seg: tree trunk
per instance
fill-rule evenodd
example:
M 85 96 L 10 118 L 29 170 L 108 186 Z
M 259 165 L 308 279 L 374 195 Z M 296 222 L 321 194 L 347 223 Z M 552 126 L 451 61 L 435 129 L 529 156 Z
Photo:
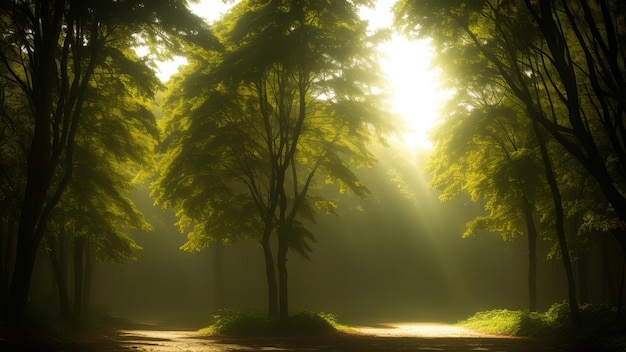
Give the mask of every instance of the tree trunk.
M 2 237 L 2 268 L 0 280 L 0 302 L 4 303 L 7 298 L 11 280 L 11 275 L 14 265 L 15 251 L 16 253 L 15 242 L 15 220 L 8 220 L 3 228 Z
M 83 304 L 84 264 L 84 259 L 85 237 L 80 235 L 74 237 L 74 317 L 77 321 L 81 319 L 82 313 Z
M 266 278 L 268 289 L 268 314 L 274 317 L 278 316 L 278 290 L 275 270 L 273 256 L 270 243 L 270 236 L 272 232 L 272 228 L 271 224 L 266 224 L 261 243 L 264 255 L 266 272 Z
M 10 321 L 17 321 L 22 318 L 29 290 L 35 258 L 35 251 L 30 248 L 29 244 L 22 241 L 17 245 L 16 260 L 10 287 L 5 305 L 5 317 Z
M 93 257 L 91 251 L 91 244 L 88 238 L 87 240 L 86 238 L 84 250 L 85 256 L 84 258 L 85 262 L 84 276 L 83 289 L 83 295 L 82 310 L 83 314 L 89 314 L 89 307 L 91 291 L 91 287 L 93 275 Z
M 617 319 L 621 321 L 624 294 L 624 290 L 626 277 L 626 254 L 623 254 L 623 256 L 620 277 L 620 286 L 618 295 L 617 312 Z
M 49 256 L 55 279 L 59 300 L 61 318 L 69 320 L 72 315 L 68 290 L 68 284 L 66 267 L 61 259 L 64 255 L 64 249 L 63 245 L 57 243 L 56 239 L 52 239 L 48 242 L 49 248 L 50 246 Z
M 220 239 L 214 244 L 213 253 L 213 262 L 214 284 L 214 298 L 215 310 L 220 309 L 225 307 L 225 292 L 224 269 L 224 246 Z
M 615 270 L 617 263 L 609 251 L 609 241 L 610 237 L 607 235 L 601 235 L 601 252 L 602 264 L 603 286 L 603 292 L 602 296 L 605 303 L 611 306 L 617 306 L 618 299 L 617 298 L 618 289 L 616 284 L 617 274 Z
M 577 249 L 577 262 L 576 260 L 577 268 L 578 286 L 580 302 L 581 304 L 590 303 L 589 283 L 588 276 L 588 268 L 587 253 L 581 249 Z
M 281 321 L 285 322 L 288 318 L 289 314 L 288 309 L 288 280 L 287 261 L 288 243 L 287 234 L 284 229 L 279 230 L 278 247 L 278 254 L 277 261 L 279 276 L 279 316 Z
M 54 87 L 57 83 L 55 58 L 60 36 L 65 8 L 59 5 L 57 0 L 57 7 L 49 3 L 42 3 L 40 10 L 42 15 L 35 24 L 41 30 L 35 41 L 37 44 L 33 53 L 32 66 L 32 101 L 34 121 L 34 129 L 27 159 L 27 175 L 17 234 L 17 247 L 14 272 L 5 308 L 6 318 L 13 321 L 21 319 L 23 315 L 29 290 L 36 254 L 48 219 L 42 214 L 47 196 L 54 167 L 51 162 L 51 118 L 53 111 L 53 103 Z
M 533 212 L 531 206 L 525 198 L 524 201 L 524 212 L 526 224 L 528 241 L 528 283 L 529 305 L 529 311 L 534 312 L 537 310 L 537 290 L 536 286 L 537 266 L 536 245 L 537 237 L 537 231 L 533 217 Z
M 556 230 L 563 263 L 566 274 L 568 289 L 568 297 L 572 322 L 574 326 L 580 326 L 580 320 L 576 294 L 576 288 L 567 241 L 565 233 L 564 220 L 564 213 L 561 196 L 555 176 L 552 168 L 546 144 L 537 122 L 533 120 L 533 125 L 540 147 L 547 181 L 550 187 L 555 209 L 556 226 Z

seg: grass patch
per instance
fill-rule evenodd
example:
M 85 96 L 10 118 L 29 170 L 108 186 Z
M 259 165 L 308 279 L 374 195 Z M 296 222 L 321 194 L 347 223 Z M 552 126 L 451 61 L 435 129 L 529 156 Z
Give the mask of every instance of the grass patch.
M 213 324 L 200 330 L 200 334 L 211 335 L 242 336 L 301 336 L 322 335 L 345 330 L 348 328 L 338 323 L 334 315 L 326 313 L 318 313 L 307 311 L 302 312 L 296 315 L 289 317 L 287 321 L 281 321 L 277 318 L 263 314 L 224 310 L 213 316 Z
M 579 307 L 582 326 L 574 327 L 571 320 L 569 305 L 567 302 L 554 304 L 548 311 L 542 313 L 517 310 L 510 310 L 502 309 L 479 312 L 465 320 L 459 322 L 460 325 L 488 334 L 516 336 L 561 338 L 565 339 L 572 338 L 595 338 L 599 336 L 610 338 L 624 336 L 626 329 L 624 318 L 620 323 L 616 319 L 617 315 L 615 309 L 601 305 L 583 305 Z

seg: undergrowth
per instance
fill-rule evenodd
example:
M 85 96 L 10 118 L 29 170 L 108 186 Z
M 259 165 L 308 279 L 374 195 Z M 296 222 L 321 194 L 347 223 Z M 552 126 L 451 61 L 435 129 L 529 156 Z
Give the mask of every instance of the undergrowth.
M 583 305 L 579 306 L 581 323 L 577 328 L 573 326 L 568 302 L 553 304 L 547 311 L 542 313 L 519 310 L 512 310 L 502 309 L 479 312 L 458 324 L 487 334 L 517 336 L 563 338 L 589 338 L 601 336 L 606 337 L 624 336 L 626 325 L 623 319 L 618 322 L 615 309 L 602 305 Z
M 264 314 L 226 310 L 222 310 L 217 314 L 213 316 L 213 321 L 211 325 L 200 330 L 200 334 L 211 335 L 244 336 L 271 336 L 294 335 L 320 335 L 332 333 L 345 330 L 346 327 L 338 323 L 334 315 L 326 313 L 318 313 L 305 311 L 290 317 L 285 321 Z

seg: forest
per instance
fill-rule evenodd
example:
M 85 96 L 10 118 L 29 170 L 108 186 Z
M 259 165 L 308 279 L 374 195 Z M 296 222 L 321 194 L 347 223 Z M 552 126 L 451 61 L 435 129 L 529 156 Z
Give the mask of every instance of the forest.
M 292 333 L 303 318 L 357 325 L 410 321 L 470 324 L 473 319 L 514 314 L 519 330 L 497 334 L 546 337 L 558 330 L 559 342 L 579 335 L 594 348 L 626 348 L 624 315 L 626 244 L 626 3 L 619 0 L 396 0 L 391 7 L 393 25 L 373 30 L 359 10 L 377 8 L 373 0 L 234 0 L 215 21 L 207 21 L 185 0 L 2 0 L 0 12 L 0 343 L 21 344 L 9 335 L 31 336 L 34 325 L 61 325 L 66 329 L 154 325 L 171 328 L 214 328 L 249 319 Z M 414 42 L 428 40 L 442 89 L 450 92 L 430 133 L 432 148 L 408 147 L 400 142 L 407 123 L 392 107 L 389 85 L 381 63 L 381 45 L 396 35 Z M 168 80 L 158 79 L 159 64 L 180 56 L 186 61 Z

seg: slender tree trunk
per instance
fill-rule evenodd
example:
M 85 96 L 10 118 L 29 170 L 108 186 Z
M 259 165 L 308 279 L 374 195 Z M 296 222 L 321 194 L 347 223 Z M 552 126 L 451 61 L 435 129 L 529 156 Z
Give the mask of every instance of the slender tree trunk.
M 56 239 L 51 239 L 48 243 L 50 248 L 49 257 L 55 278 L 56 285 L 59 299 L 60 311 L 61 317 L 64 319 L 69 320 L 72 315 L 68 290 L 67 269 L 62 260 L 60 260 L 64 255 L 64 247 L 60 244 L 57 243 Z
M 622 254 L 622 267 L 619 284 L 619 294 L 617 297 L 617 319 L 620 320 L 622 319 L 622 308 L 624 304 L 624 282 L 626 279 L 626 254 Z
M 84 248 L 85 258 L 84 256 L 85 264 L 84 274 L 83 291 L 83 301 L 82 310 L 83 314 L 89 314 L 90 299 L 91 293 L 91 287 L 93 276 L 93 257 L 91 251 L 91 243 L 87 237 Z
M 540 147 L 546 175 L 553 199 L 555 210 L 556 226 L 556 230 L 563 263 L 566 274 L 568 287 L 568 296 L 572 323 L 576 326 L 580 326 L 580 320 L 576 292 L 576 288 L 567 241 L 565 233 L 564 220 L 564 213 L 561 196 L 550 160 L 546 144 L 537 122 L 533 120 L 533 125 Z
M 618 291 L 616 283 L 617 274 L 615 272 L 616 262 L 611 258 L 614 257 L 610 254 L 609 249 L 610 244 L 608 242 L 610 238 L 606 235 L 601 235 L 601 251 L 602 265 L 603 287 L 603 302 L 612 306 L 617 306 L 617 293 Z
M 74 237 L 74 317 L 77 321 L 81 319 L 82 315 L 83 302 L 84 266 L 84 258 L 85 238 L 82 234 Z
M 537 243 L 537 231 L 533 217 L 533 212 L 531 206 L 525 198 L 524 200 L 524 212 L 527 230 L 528 246 L 528 277 L 529 311 L 533 312 L 537 310 L 537 290 L 536 286 L 537 268 L 536 241 Z
M 287 234 L 284 229 L 279 230 L 278 247 L 278 254 L 277 261 L 279 276 L 279 316 L 281 321 L 285 321 L 289 318 L 288 303 L 288 280 L 287 261 L 288 243 Z
M 276 275 L 272 251 L 270 241 L 270 237 L 273 228 L 271 224 L 266 224 L 262 238 L 261 244 L 264 254 L 266 273 L 266 278 L 268 290 L 268 314 L 274 317 L 278 316 L 278 291 Z
M 213 250 L 213 262 L 214 284 L 214 302 L 216 310 L 225 307 L 225 292 L 224 269 L 224 246 L 219 239 L 214 245 Z
M 11 275 L 13 268 L 14 259 L 16 250 L 14 241 L 15 239 L 15 220 L 11 219 L 6 220 L 2 219 L 0 222 L 0 308 L 5 301 L 7 297 L 11 279 Z
M 576 262 L 577 268 L 578 286 L 580 302 L 581 304 L 590 303 L 589 283 L 588 276 L 588 268 L 587 253 L 581 249 L 577 249 L 577 260 Z
M 7 247 L 9 234 L 5 227 L 5 223 L 4 219 L 0 219 L 0 286 L 0 298 L 4 298 L 6 277 L 7 268 L 5 268 L 6 256 L 8 256 L 8 245 Z

